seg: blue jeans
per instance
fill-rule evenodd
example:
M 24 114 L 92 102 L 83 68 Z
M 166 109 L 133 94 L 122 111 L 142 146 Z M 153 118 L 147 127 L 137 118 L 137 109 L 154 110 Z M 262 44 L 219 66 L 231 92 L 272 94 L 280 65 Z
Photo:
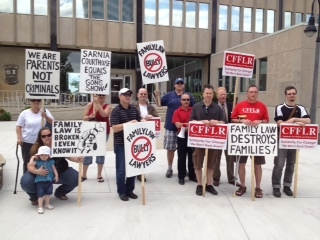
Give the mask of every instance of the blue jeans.
M 59 182 L 55 184 L 61 184 L 55 191 L 55 196 L 58 197 L 64 196 L 78 186 L 78 172 L 74 169 L 70 167 L 65 171 L 59 174 Z M 30 200 L 33 201 L 37 200 L 37 189 L 35 181 L 36 175 L 33 174 L 27 171 L 28 172 L 25 172 L 20 181 L 21 187 L 30 197 Z
M 135 187 L 135 176 L 126 178 L 125 169 L 125 152 L 124 145 L 116 145 L 118 146 L 114 146 L 114 152 L 116 156 L 116 175 L 117 191 L 119 195 L 127 194 L 133 192 L 133 191 Z

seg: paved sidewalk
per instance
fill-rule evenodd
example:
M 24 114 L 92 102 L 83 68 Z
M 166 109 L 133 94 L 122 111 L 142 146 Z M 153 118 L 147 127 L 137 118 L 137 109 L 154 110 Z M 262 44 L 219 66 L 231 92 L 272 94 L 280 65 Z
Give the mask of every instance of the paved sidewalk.
M 68 195 L 69 200 L 63 202 L 53 197 L 51 203 L 56 208 L 52 211 L 46 210 L 44 215 L 37 214 L 37 207 L 30 204 L 28 197 L 21 189 L 19 183 L 17 194 L 13 194 L 17 164 L 15 122 L 0 122 L 0 153 L 8 160 L 4 168 L 4 186 L 0 193 L 0 239 L 56 239 L 60 240 L 69 239 L 137 239 L 141 240 L 158 239 L 174 240 L 217 239 L 240 240 L 244 239 L 257 240 L 265 239 L 320 240 L 320 146 L 314 151 L 300 151 L 298 186 L 298 194 L 297 198 L 288 197 L 284 195 L 279 199 L 272 196 L 271 177 L 273 162 L 272 157 L 267 157 L 267 164 L 263 166 L 262 188 L 264 192 L 264 197 L 251 202 L 251 165 L 247 163 L 247 192 L 241 197 L 233 197 L 233 186 L 226 183 L 225 159 L 221 161 L 222 178 L 220 186 L 216 188 L 220 195 L 216 196 L 208 194 L 203 198 L 195 195 L 196 184 L 187 180 L 184 186 L 178 184 L 176 165 L 174 167 L 174 175 L 172 179 L 165 178 L 166 166 L 166 151 L 161 149 L 159 143 L 157 153 L 159 160 L 157 171 L 146 175 L 146 205 L 142 205 L 141 183 L 137 181 L 135 193 L 139 196 L 138 200 L 131 200 L 125 203 L 119 199 L 116 192 L 115 171 L 115 158 L 110 140 L 108 145 L 107 158 L 103 174 L 105 183 L 98 183 L 96 179 L 97 164 L 91 165 L 88 171 L 88 179 L 82 185 L 82 205 L 77 207 L 77 189 Z M 22 173 L 22 162 L 19 171 L 19 180 Z M 78 164 L 70 163 L 74 168 L 78 169 Z M 22 160 L 19 147 L 20 162 Z

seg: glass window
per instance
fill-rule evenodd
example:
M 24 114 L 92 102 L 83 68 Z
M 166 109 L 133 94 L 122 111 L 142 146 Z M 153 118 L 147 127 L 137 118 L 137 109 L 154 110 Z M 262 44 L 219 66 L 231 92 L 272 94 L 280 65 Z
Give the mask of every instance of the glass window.
M 273 10 L 267 10 L 267 33 L 272 33 L 274 32 L 275 18 L 275 11 Z
M 17 13 L 24 14 L 30 14 L 31 12 L 30 0 L 17 0 Z
M 144 13 L 145 19 L 145 23 L 148 24 L 156 24 L 156 0 L 145 0 L 145 15 Z
M 263 31 L 263 9 L 256 9 L 255 28 L 255 32 L 257 32 L 262 33 Z
M 73 17 L 73 0 L 60 0 L 60 17 Z
M 239 31 L 240 29 L 240 7 L 232 6 L 231 12 L 232 10 L 231 19 L 231 30 L 234 31 Z
M 240 88 L 239 92 L 246 92 L 246 78 L 241 77 L 240 80 Z
M 228 30 L 228 6 L 223 5 L 219 5 L 219 30 Z
M 108 9 L 107 10 L 108 20 L 120 21 L 119 20 L 119 1 L 117 0 L 108 0 L 108 6 L 107 4 Z
M 260 63 L 259 76 L 259 90 L 262 91 L 266 91 L 267 75 L 267 58 L 263 58 L 265 59 L 260 59 Z
M 251 32 L 252 30 L 252 8 L 244 8 L 243 13 L 243 31 L 247 32 Z
M 195 28 L 196 26 L 196 3 L 192 2 L 186 2 L 186 27 L 191 28 Z
M 229 76 L 225 76 L 225 87 L 228 93 L 229 91 L 230 93 L 231 78 L 233 77 Z
M 79 18 L 88 18 L 88 0 L 76 0 L 76 17 Z
M 37 15 L 47 15 L 48 13 L 48 11 L 47 0 L 34 0 L 34 14 Z
M 247 86 L 254 84 L 256 84 L 256 59 L 255 61 L 254 68 L 252 76 L 252 78 L 249 78 L 249 85 Z
M 97 19 L 104 19 L 104 0 L 92 0 L 92 18 Z
M 218 83 L 218 87 L 222 87 L 223 85 L 223 81 L 222 68 L 219 68 L 218 71 L 219 73 L 218 80 L 219 78 Z
M 129 22 L 134 22 L 133 17 L 133 0 L 123 0 L 122 3 L 122 21 Z
M 301 13 L 296 13 L 295 22 L 295 24 L 298 24 L 302 22 L 303 20 L 303 14 Z
M 170 14 L 170 0 L 159 0 L 159 4 L 158 23 L 160 25 L 169 26 Z
M 287 28 L 291 26 L 292 26 L 292 22 L 291 17 L 292 13 L 290 12 L 285 12 L 285 28 Z
M 173 1 L 173 5 L 172 18 L 172 26 L 182 27 L 183 25 L 183 2 L 181 1 Z
M 209 27 L 209 4 L 203 3 L 199 3 L 199 28 L 201 28 L 208 29 Z
M 13 13 L 13 0 L 1 0 L 0 3 L 0 12 Z
M 311 15 L 312 14 L 306 14 L 306 18 L 305 21 L 308 22 Z

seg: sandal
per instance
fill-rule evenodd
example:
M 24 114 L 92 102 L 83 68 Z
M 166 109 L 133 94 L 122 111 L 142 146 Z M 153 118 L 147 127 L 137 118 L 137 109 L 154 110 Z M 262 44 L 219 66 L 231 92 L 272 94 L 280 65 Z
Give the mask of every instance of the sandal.
M 98 177 L 97 180 L 99 183 L 105 182 L 104 181 L 103 177 Z
M 262 198 L 263 196 L 262 189 L 258 188 L 255 188 L 255 198 Z
M 244 186 L 245 187 L 241 186 L 239 188 L 235 193 L 237 196 L 242 196 L 246 191 L 246 187 Z
M 46 209 L 53 210 L 54 208 L 52 205 L 48 204 L 45 206 Z
M 86 180 L 88 179 L 84 177 L 81 177 L 81 182 L 85 181 Z
M 38 214 L 44 214 L 43 208 L 38 208 Z

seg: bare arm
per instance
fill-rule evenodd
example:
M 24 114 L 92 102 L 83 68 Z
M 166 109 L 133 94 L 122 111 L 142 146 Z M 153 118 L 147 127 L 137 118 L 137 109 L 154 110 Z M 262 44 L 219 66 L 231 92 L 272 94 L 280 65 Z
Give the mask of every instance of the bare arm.
M 89 120 L 94 118 L 96 116 L 93 114 L 89 115 L 89 112 L 92 105 L 92 103 L 88 103 L 85 108 L 84 112 L 84 116 L 83 120 L 85 121 L 89 121 Z
M 73 162 L 78 163 L 83 162 L 84 158 L 83 156 L 78 156 L 80 157 L 67 157 L 66 159 Z
M 36 164 L 35 159 L 36 161 L 36 156 L 32 156 L 27 166 L 29 172 L 33 174 L 38 175 L 46 176 L 48 174 L 48 170 L 46 170 L 45 171 L 44 166 L 42 166 L 38 169 L 36 168 Z
M 286 121 L 288 123 L 300 123 L 309 124 L 311 123 L 311 119 L 309 118 L 299 118 L 293 117 L 295 118 L 292 118 Z
M 52 167 L 55 177 L 55 181 L 56 183 L 59 182 L 59 178 L 58 173 L 54 164 Z
M 105 117 L 109 117 L 112 109 L 111 105 L 108 105 L 104 110 L 101 105 L 97 104 L 96 103 L 96 108 L 102 117 L 107 118 Z
M 18 146 L 19 145 L 22 145 L 23 142 L 22 137 L 22 127 L 20 126 L 16 126 L 17 141 Z

